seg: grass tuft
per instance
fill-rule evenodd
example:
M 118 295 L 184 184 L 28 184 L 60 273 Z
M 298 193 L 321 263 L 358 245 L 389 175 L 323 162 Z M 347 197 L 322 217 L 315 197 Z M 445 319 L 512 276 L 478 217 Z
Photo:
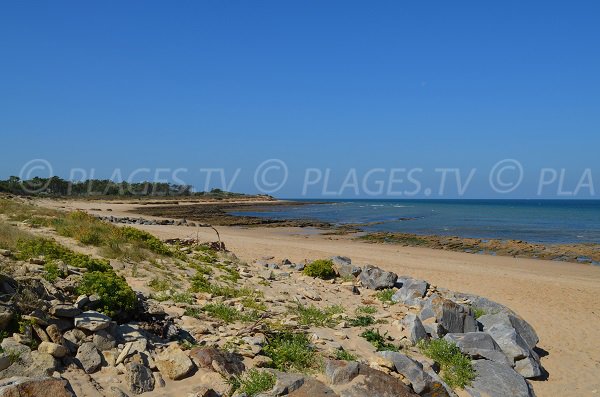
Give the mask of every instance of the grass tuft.
M 461 352 L 457 345 L 444 339 L 433 339 L 428 341 L 424 340 L 419 341 L 418 346 L 422 353 L 426 356 L 432 359 L 440 365 L 442 377 L 447 384 L 453 388 L 463 388 L 471 383 L 475 377 L 475 373 L 470 358 Z
M 336 305 L 321 309 L 313 305 L 305 306 L 297 302 L 296 306 L 289 309 L 290 313 L 299 316 L 299 323 L 303 325 L 325 327 L 334 327 L 337 322 L 332 318 L 336 314 L 343 313 L 343 307 Z
M 368 329 L 359 335 L 364 338 L 369 342 L 375 347 L 377 351 L 399 351 L 398 347 L 388 341 L 391 339 L 387 336 L 387 332 L 382 335 L 378 329 L 376 330 L 372 329 Z
M 267 343 L 263 349 L 264 354 L 273 360 L 273 366 L 280 371 L 289 372 L 306 372 L 310 369 L 315 367 L 316 363 L 316 353 L 314 348 L 311 344 L 307 335 L 302 333 L 295 333 L 288 331 L 281 331 L 270 334 L 267 339 Z
M 324 279 L 330 279 L 335 277 L 336 273 L 333 267 L 333 262 L 330 260 L 316 260 L 305 266 L 303 273 L 308 276 L 313 277 Z

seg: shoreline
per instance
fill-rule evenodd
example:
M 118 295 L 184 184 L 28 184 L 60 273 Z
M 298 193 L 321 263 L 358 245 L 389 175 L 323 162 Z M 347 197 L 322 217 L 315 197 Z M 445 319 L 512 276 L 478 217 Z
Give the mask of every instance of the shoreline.
M 234 212 L 267 212 L 274 207 L 325 204 L 327 202 L 309 202 L 276 200 L 267 202 L 237 202 L 228 203 L 212 202 L 179 204 L 167 203 L 163 205 L 132 208 L 131 213 L 163 218 L 177 218 L 206 223 L 216 226 L 269 227 L 307 227 L 320 229 L 325 235 L 354 235 L 357 239 L 371 243 L 384 244 L 392 244 L 411 247 L 423 247 L 475 254 L 507 256 L 520 258 L 541 259 L 573 263 L 582 263 L 600 266 L 600 245 L 592 243 L 539 243 L 510 239 L 494 239 L 396 232 L 372 232 L 364 230 L 364 226 L 370 226 L 381 222 L 373 222 L 336 225 L 328 222 L 306 219 L 272 219 L 261 217 L 231 214 Z
M 277 260 L 289 259 L 295 262 L 341 255 L 349 257 L 358 265 L 371 264 L 396 273 L 430 281 L 434 285 L 457 291 L 484 296 L 508 307 L 527 319 L 537 331 L 540 338 L 539 347 L 549 353 L 541 361 L 550 375 L 547 380 L 531 382 L 538 397 L 589 395 L 600 390 L 600 383 L 596 375 L 600 369 L 600 346 L 590 342 L 600 338 L 600 268 L 584 264 L 489 255 L 476 255 L 423 247 L 406 247 L 395 244 L 370 244 L 348 235 L 326 235 L 320 230 L 308 227 L 257 227 L 219 226 L 220 240 L 241 259 L 249 263 L 261 257 L 272 256 Z M 203 241 L 216 241 L 215 232 L 208 228 L 194 228 L 172 225 L 133 225 L 162 239 L 175 238 L 197 238 Z M 102 213 L 118 216 L 131 216 L 132 204 L 65 202 L 45 199 L 40 205 L 69 210 L 79 209 L 97 215 L 91 208 L 100 208 Z

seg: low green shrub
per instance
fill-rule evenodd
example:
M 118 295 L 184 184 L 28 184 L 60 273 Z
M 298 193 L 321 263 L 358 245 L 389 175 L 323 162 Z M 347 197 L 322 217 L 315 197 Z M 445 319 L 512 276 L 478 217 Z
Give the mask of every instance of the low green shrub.
M 238 377 L 233 378 L 230 383 L 232 384 L 232 389 L 248 397 L 254 397 L 259 394 L 270 390 L 275 386 L 276 380 L 276 376 L 266 371 L 262 371 L 255 369 L 251 369 L 238 378 Z
M 17 248 L 19 251 L 17 257 L 22 260 L 26 260 L 40 256 L 44 256 L 46 260 L 61 260 L 67 264 L 72 266 L 86 268 L 90 271 L 112 271 L 109 261 L 101 259 L 95 259 L 88 255 L 77 253 L 61 245 L 53 240 L 41 238 L 35 238 L 33 239 L 19 240 L 17 243 Z
M 475 373 L 470 358 L 461 352 L 457 345 L 444 339 L 433 339 L 428 341 L 424 340 L 419 341 L 418 346 L 422 353 L 436 362 L 440 365 L 442 377 L 447 384 L 453 388 L 463 388 L 471 383 L 475 377 Z
M 335 277 L 336 273 L 333 267 L 333 262 L 330 260 L 316 260 L 305 266 L 303 273 L 308 276 L 313 277 L 324 279 L 330 279 Z
M 368 329 L 359 335 L 364 338 L 369 342 L 375 347 L 377 351 L 399 351 L 398 347 L 388 341 L 390 340 L 386 333 L 382 335 L 379 330 Z
M 272 359 L 274 368 L 286 372 L 306 372 L 310 369 L 315 367 L 316 363 L 316 353 L 307 335 L 302 333 L 295 333 L 288 331 L 281 331 L 270 334 L 267 339 L 267 342 L 263 349 L 264 354 Z
M 373 325 L 376 322 L 373 316 L 367 315 L 363 315 L 348 320 L 348 324 L 353 327 L 361 327 Z
M 343 307 L 337 305 L 326 307 L 324 310 L 312 305 L 305 306 L 297 302 L 296 306 L 289 308 L 290 313 L 297 315 L 299 318 L 298 322 L 302 325 L 325 327 L 335 327 L 336 321 L 332 318 L 336 314 L 343 313 Z
M 100 297 L 101 311 L 110 316 L 123 312 L 131 311 L 135 307 L 136 299 L 135 293 L 123 277 L 118 275 L 112 271 L 108 272 L 92 271 L 84 274 L 78 289 L 79 294 L 96 294 Z
M 395 290 L 391 289 L 385 289 L 378 291 L 376 294 L 377 300 L 378 298 L 381 302 L 390 304 L 394 304 L 396 303 L 392 301 L 392 297 L 395 293 Z
M 335 357 L 337 360 L 350 361 L 355 361 L 357 360 L 357 356 L 343 349 L 338 349 L 335 353 Z
M 243 313 L 237 310 L 233 307 L 220 303 L 213 304 L 208 304 L 203 307 L 202 310 L 203 311 L 212 317 L 217 318 L 227 323 L 232 323 L 237 321 L 248 322 L 254 321 L 258 319 L 258 315 L 255 311 L 247 312 Z

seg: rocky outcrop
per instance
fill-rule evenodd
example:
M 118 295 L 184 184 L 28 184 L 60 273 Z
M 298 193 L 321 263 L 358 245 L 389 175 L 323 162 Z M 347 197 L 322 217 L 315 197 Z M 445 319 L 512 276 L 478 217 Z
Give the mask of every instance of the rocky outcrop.
M 476 376 L 471 385 L 465 388 L 466 392 L 471 396 L 476 397 L 535 397 L 530 386 L 525 379 L 508 366 L 491 361 L 485 360 L 476 360 L 474 363 L 474 368 L 476 372 Z
M 0 380 L 0 397 L 38 397 L 42 396 L 63 397 L 76 397 L 71 393 L 69 383 L 67 380 L 50 377 L 39 377 L 35 378 L 21 377 L 20 376 Z

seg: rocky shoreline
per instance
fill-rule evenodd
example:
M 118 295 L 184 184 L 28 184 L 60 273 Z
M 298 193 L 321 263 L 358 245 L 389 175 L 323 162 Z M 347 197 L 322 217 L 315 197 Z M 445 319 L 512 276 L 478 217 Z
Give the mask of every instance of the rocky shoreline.
M 164 246 L 142 234 L 162 256 L 143 260 L 108 260 L 70 251 L 56 244 L 35 240 L 16 250 L 0 250 L 2 277 L 0 285 L 0 328 L 3 332 L 0 357 L 0 396 L 129 396 L 136 395 L 205 397 L 209 396 L 264 397 L 286 395 L 320 397 L 456 396 L 458 391 L 474 397 L 534 396 L 529 379 L 544 379 L 547 375 L 541 365 L 538 335 L 526 320 L 505 306 L 482 297 L 450 291 L 422 280 L 397 274 L 341 256 L 298 263 L 266 257 L 245 264 L 220 243 L 203 243 L 172 239 Z M 106 223 L 76 214 L 70 218 L 99 228 Z M 101 276 L 110 285 L 94 282 L 84 294 L 81 286 Z M 35 229 L 31 232 L 57 237 L 52 229 Z M 46 255 L 39 255 L 39 247 L 45 247 Z M 122 295 L 133 287 L 131 295 Z

